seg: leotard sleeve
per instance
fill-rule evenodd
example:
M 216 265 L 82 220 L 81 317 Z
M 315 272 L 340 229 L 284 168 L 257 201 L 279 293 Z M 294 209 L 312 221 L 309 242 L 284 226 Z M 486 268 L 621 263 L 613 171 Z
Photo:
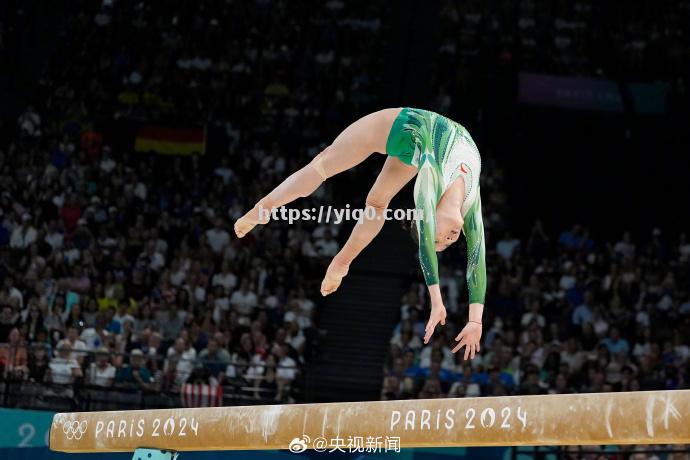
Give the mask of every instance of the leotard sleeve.
M 414 196 L 417 213 L 416 223 L 418 232 L 419 246 L 419 258 L 421 267 L 427 286 L 439 284 L 438 263 L 435 247 L 435 216 L 436 206 L 442 194 L 443 189 L 440 173 L 431 158 L 423 154 L 420 164 L 414 190 Z
M 478 189 L 476 201 L 472 206 L 465 217 L 463 228 L 467 244 L 467 269 L 466 276 L 469 295 L 469 303 L 477 303 L 484 304 L 486 291 L 487 282 L 485 256 L 485 245 L 484 230 L 481 207 L 481 197 Z

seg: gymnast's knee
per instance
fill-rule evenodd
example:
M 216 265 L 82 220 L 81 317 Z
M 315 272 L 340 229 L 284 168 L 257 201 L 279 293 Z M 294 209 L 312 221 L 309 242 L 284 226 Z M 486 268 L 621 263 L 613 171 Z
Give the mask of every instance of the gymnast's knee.
M 314 158 L 309 164 L 314 168 L 321 178 L 323 183 L 327 180 L 329 176 L 326 171 L 323 163 L 324 159 L 324 155 L 329 147 L 327 147 Z
M 388 208 L 389 202 L 388 200 L 383 199 L 375 194 L 370 193 L 367 197 L 365 204 L 368 207 L 374 208 L 377 214 L 383 212 Z

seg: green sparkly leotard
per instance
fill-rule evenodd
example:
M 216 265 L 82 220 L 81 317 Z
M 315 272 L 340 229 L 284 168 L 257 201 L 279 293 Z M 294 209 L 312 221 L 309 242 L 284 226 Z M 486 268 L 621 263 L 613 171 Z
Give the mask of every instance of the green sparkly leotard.
M 424 218 L 417 221 L 419 240 L 419 256 L 426 283 L 430 286 L 439 283 L 437 255 L 435 251 L 436 207 L 443 194 L 458 177 L 462 176 L 465 182 L 465 197 L 462 208 L 464 222 L 463 229 L 468 247 L 467 280 L 470 303 L 484 303 L 486 288 L 486 273 L 484 235 L 479 184 L 481 161 L 477 147 L 466 129 L 454 121 L 433 112 L 410 108 L 403 108 L 393 124 L 387 142 L 387 154 L 398 158 L 405 163 L 418 168 L 414 191 L 415 206 Z

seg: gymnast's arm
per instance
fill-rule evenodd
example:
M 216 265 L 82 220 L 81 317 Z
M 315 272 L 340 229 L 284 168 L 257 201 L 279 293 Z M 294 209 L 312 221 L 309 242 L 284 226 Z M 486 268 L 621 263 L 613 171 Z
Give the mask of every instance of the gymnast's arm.
M 417 179 L 415 183 L 415 202 L 418 213 L 422 218 L 416 221 L 419 239 L 419 258 L 422 271 L 430 294 L 432 309 L 443 306 L 439 284 L 438 263 L 435 247 L 435 240 L 436 226 L 435 221 L 436 207 L 442 192 L 439 174 L 428 159 L 422 159 L 422 165 L 419 170 Z
M 463 228 L 467 243 L 467 272 L 466 276 L 469 294 L 469 317 L 466 325 L 454 340 L 458 342 L 451 352 L 455 353 L 465 346 L 464 359 L 473 359 L 476 352 L 480 352 L 480 343 L 482 332 L 482 317 L 485 299 L 486 283 L 485 247 L 480 195 L 479 194 L 466 216 Z
M 487 281 L 485 255 L 485 245 L 484 230 L 481 206 L 481 197 L 479 193 L 476 200 L 465 217 L 463 229 L 467 244 L 467 270 L 466 277 L 469 294 L 469 320 L 475 322 L 481 323 L 486 291 Z

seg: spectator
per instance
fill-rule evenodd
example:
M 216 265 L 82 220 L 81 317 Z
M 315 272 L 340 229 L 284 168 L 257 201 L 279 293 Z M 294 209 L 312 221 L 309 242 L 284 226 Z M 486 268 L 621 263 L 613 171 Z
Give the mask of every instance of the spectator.
M 579 369 L 584 361 L 584 357 L 582 352 L 578 348 L 578 343 L 574 337 L 571 337 L 566 340 L 564 349 L 561 353 L 560 357 L 561 361 L 567 363 L 570 369 Z
M 496 247 L 496 251 L 499 255 L 505 259 L 511 259 L 513 255 L 515 250 L 519 247 L 520 241 L 512 236 L 512 234 L 508 231 L 505 235 L 503 239 L 498 242 Z
M 136 320 L 129 312 L 130 307 L 130 303 L 127 299 L 123 299 L 119 301 L 116 313 L 113 317 L 114 322 L 119 323 L 116 327 L 119 333 L 123 330 L 123 322 L 128 321 L 134 324 Z
M 548 392 L 555 394 L 570 394 L 575 392 L 573 388 L 570 387 L 568 380 L 565 374 L 559 373 L 556 377 L 555 381 L 555 385 L 553 389 Z
M 212 284 L 214 287 L 221 286 L 224 290 L 224 292 L 232 292 L 235 288 L 237 284 L 237 279 L 236 275 L 232 271 L 230 263 L 228 261 L 224 261 L 221 268 L 221 271 L 213 276 L 212 280 Z
M 76 360 L 80 365 L 85 361 L 86 354 L 82 352 L 87 350 L 87 346 L 79 337 L 79 329 L 75 326 L 67 328 L 67 336 L 56 344 L 56 348 L 59 350 L 63 348 L 70 350 L 70 359 Z
M 48 227 L 44 241 L 50 246 L 52 250 L 59 250 L 63 248 L 64 242 L 64 233 L 60 225 L 59 221 L 55 220 L 51 220 L 47 227 Z
M 17 249 L 26 249 L 36 241 L 37 237 L 37 232 L 31 222 L 31 217 L 27 212 L 21 216 L 21 224 L 17 227 L 16 227 L 12 233 L 10 241 L 10 247 Z
M 282 396 L 278 397 L 277 368 L 276 360 L 274 354 L 269 354 L 266 359 L 263 367 L 264 371 L 263 375 L 261 377 L 254 380 L 254 398 L 259 399 L 282 399 Z
M 284 342 L 278 342 L 278 338 L 275 342 L 281 344 L 286 343 L 295 350 L 301 355 L 303 354 L 306 346 L 306 338 L 303 333 L 299 325 L 296 321 L 286 322 L 287 331 L 280 329 L 285 335 Z M 279 332 L 276 330 L 276 336 L 279 336 Z
M 248 322 L 248 318 L 252 313 L 254 308 L 256 308 L 258 304 L 258 298 L 247 280 L 244 278 L 240 284 L 240 288 L 233 293 L 230 299 L 230 303 L 245 324 Z
M 74 302 L 71 306 L 68 311 L 63 314 L 63 321 L 65 325 L 68 329 L 74 326 L 78 330 L 84 326 L 84 316 L 83 316 L 80 304 Z
M 584 302 L 576 307 L 573 312 L 572 317 L 572 324 L 576 326 L 580 326 L 584 323 L 590 323 L 594 321 L 593 312 L 593 308 L 592 304 L 593 300 L 593 294 L 589 291 L 585 293 Z
M 135 344 L 137 344 L 136 339 L 134 335 L 134 321 L 130 319 L 127 319 L 122 322 L 122 328 L 119 333 L 116 337 L 116 348 L 119 353 L 127 353 L 131 350 L 135 348 Z
M 450 387 L 451 382 L 455 380 L 455 377 L 453 373 L 446 369 L 443 369 L 441 365 L 441 361 L 437 359 L 433 359 L 430 364 L 430 366 L 423 371 L 422 376 L 427 380 L 431 379 L 439 381 L 441 383 L 441 387 L 446 389 L 445 393 Z
M 621 240 L 617 242 L 614 246 L 614 252 L 622 257 L 630 260 L 634 259 L 636 248 L 632 241 L 630 232 L 625 232 Z
M 164 372 L 169 375 L 174 383 L 175 387 L 179 389 L 185 382 L 191 373 L 193 369 L 196 356 L 196 350 L 187 343 L 189 342 L 180 336 L 175 341 L 173 346 L 169 347 L 166 357 Z
M 108 350 L 104 348 L 100 348 L 95 355 L 95 361 L 90 364 L 89 370 L 87 377 L 86 383 L 94 386 L 108 388 L 113 385 L 116 374 L 116 369 L 110 362 L 110 356 Z
M 28 375 L 27 377 L 30 382 L 39 383 L 43 383 L 46 379 L 48 372 L 50 363 L 45 345 L 39 342 L 35 342 L 31 348 L 28 361 Z
M 222 157 L 220 161 L 220 165 L 214 170 L 214 174 L 220 177 L 223 181 L 224 185 L 228 185 L 234 174 L 233 170 L 229 166 L 229 162 L 227 157 Z
M 21 334 L 17 328 L 12 328 L 9 334 L 7 343 L 0 343 L 0 374 L 5 375 L 12 379 L 23 380 L 28 372 L 27 364 L 28 358 L 28 351 L 26 345 L 23 341 Z
M 13 315 L 13 309 L 8 306 L 4 306 L 0 313 L 0 343 L 7 342 L 10 332 L 15 326 L 16 321 Z
M 401 399 L 401 384 L 400 380 L 397 376 L 393 375 L 388 376 L 384 377 L 384 382 L 382 388 L 381 396 L 381 400 L 397 400 Z
M 472 365 L 466 364 L 462 366 L 459 380 L 454 383 L 449 390 L 448 397 L 476 397 L 481 395 L 480 385 L 477 381 L 477 377 L 473 374 Z
M 317 238 L 314 245 L 316 251 L 320 257 L 331 260 L 329 259 L 333 258 L 337 254 L 339 250 L 339 246 L 337 242 L 333 237 L 331 231 L 327 229 L 323 233 L 323 238 Z
M 178 337 L 184 326 L 185 313 L 178 310 L 178 304 L 174 303 L 169 306 L 167 310 L 162 310 L 159 314 L 159 319 L 157 323 L 158 327 L 161 329 L 164 340 L 171 340 Z
M 432 356 L 439 353 L 442 357 L 442 359 L 439 363 L 443 369 L 452 369 L 454 366 L 454 356 L 451 352 L 450 347 L 444 346 L 440 339 L 434 339 L 433 336 L 430 340 L 430 346 L 423 347 L 423 348 L 419 355 L 419 367 L 424 368 L 429 368 L 433 362 Z
M 422 399 L 430 399 L 441 398 L 446 397 L 442 390 L 442 386 L 440 381 L 438 379 L 430 378 L 424 382 L 423 386 L 419 393 L 419 397 Z
M 69 342 L 65 342 L 62 347 L 58 348 L 55 357 L 50 360 L 49 367 L 46 380 L 52 383 L 62 385 L 66 385 L 74 383 L 76 379 L 81 378 L 83 374 L 80 366 L 76 359 L 72 357 L 72 350 L 70 347 Z
M 24 297 L 22 293 L 15 285 L 15 280 L 13 276 L 10 275 L 5 277 L 2 291 L 0 291 L 0 304 L 8 305 L 10 306 L 14 305 L 15 309 L 10 308 L 9 314 L 6 320 L 15 322 L 18 318 L 15 316 L 17 312 L 23 308 L 24 304 Z
M 145 390 L 153 389 L 153 379 L 146 365 L 144 355 L 142 351 L 138 349 L 133 349 L 129 356 L 129 366 L 124 366 L 117 370 L 115 377 L 115 382 L 120 385 L 131 386 Z
M 224 227 L 223 220 L 221 219 L 216 219 L 214 227 L 206 231 L 206 238 L 209 245 L 215 254 L 220 254 L 230 242 L 230 236 L 228 232 Z
M 208 342 L 207 347 L 200 352 L 197 358 L 201 366 L 203 366 L 210 374 L 218 380 L 221 381 L 227 367 L 231 360 L 231 356 L 227 350 L 221 348 L 216 338 L 211 338 Z
M 289 394 L 291 385 L 295 380 L 298 373 L 297 364 L 288 354 L 288 349 L 287 345 L 275 345 L 273 351 L 277 367 L 276 374 L 277 391 L 275 401 L 283 401 Z
M 407 293 L 404 297 L 404 302 L 401 308 L 401 319 L 405 320 L 409 319 L 412 310 L 417 310 L 418 314 L 422 312 L 423 308 L 419 301 L 418 296 L 416 292 Z
M 621 338 L 619 329 L 617 327 L 613 327 L 610 331 L 609 336 L 602 340 L 602 343 L 606 346 L 610 353 L 615 354 L 621 353 L 626 354 L 630 351 L 629 343 L 623 338 Z
M 35 110 L 32 106 L 28 106 L 25 112 L 19 117 L 18 122 L 19 127 L 23 133 L 30 137 L 38 138 L 42 135 L 41 126 L 41 117 Z
M 540 380 L 539 375 L 538 368 L 535 366 L 529 366 L 526 372 L 526 374 L 520 387 L 520 394 L 529 395 L 536 395 L 545 393 L 544 383 Z
M 546 322 L 544 316 L 539 313 L 540 308 L 540 304 L 538 300 L 533 300 L 530 304 L 529 311 L 523 314 L 520 322 L 521 326 L 525 327 L 531 323 L 536 321 L 536 325 L 541 329 L 545 328 Z
M 311 299 L 307 298 L 304 287 L 300 287 L 297 291 L 296 295 L 294 299 L 297 303 L 299 307 L 300 314 L 305 317 L 310 319 L 314 316 L 315 303 Z

